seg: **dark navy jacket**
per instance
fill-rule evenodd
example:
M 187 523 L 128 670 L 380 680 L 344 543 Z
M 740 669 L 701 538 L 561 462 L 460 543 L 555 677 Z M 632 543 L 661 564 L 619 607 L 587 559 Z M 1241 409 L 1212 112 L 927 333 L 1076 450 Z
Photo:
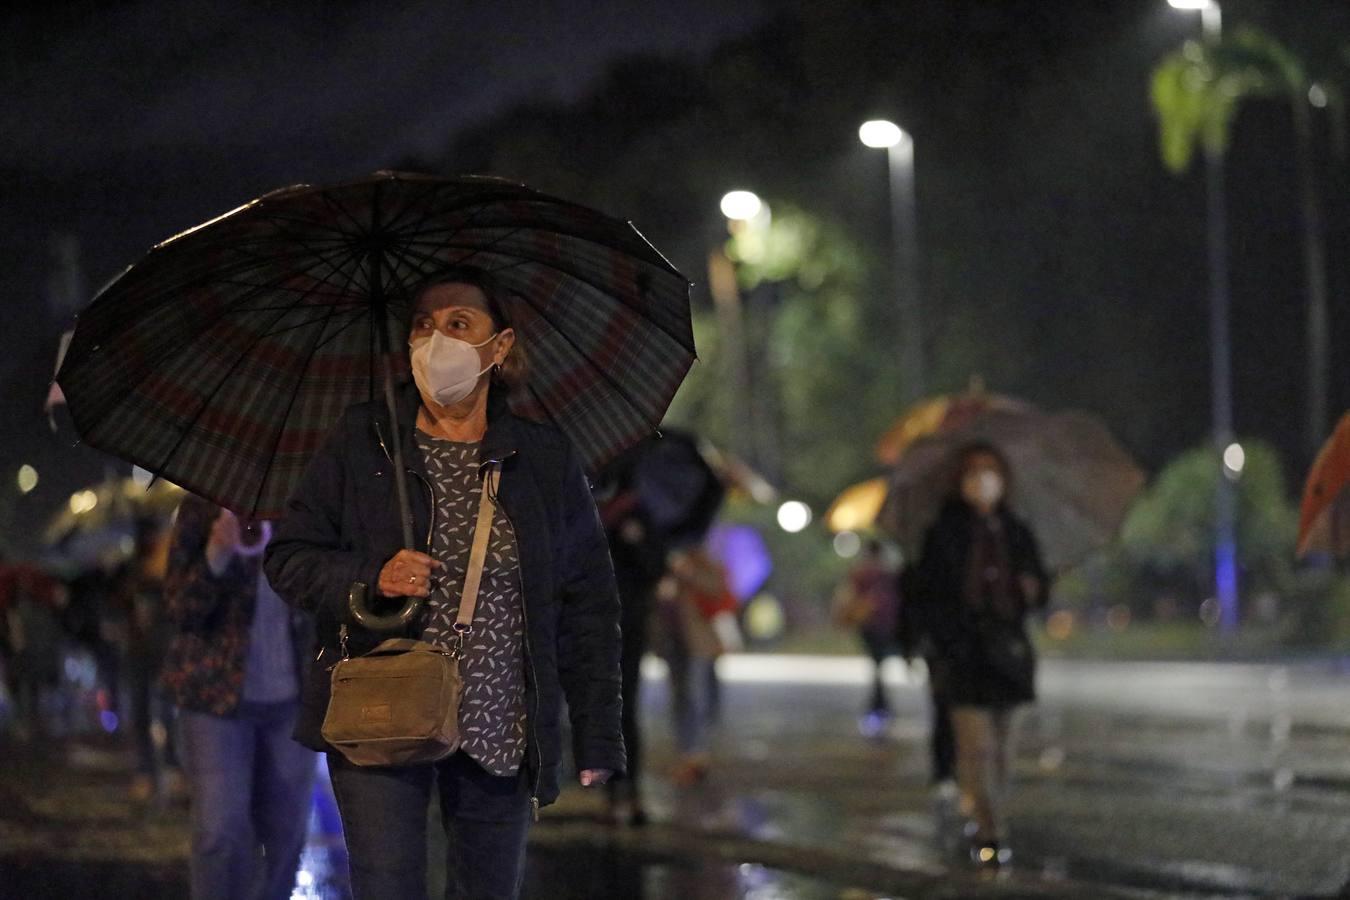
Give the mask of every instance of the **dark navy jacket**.
M 481 454 L 482 463 L 497 460 L 503 465 L 498 502 L 512 523 L 518 543 L 526 627 L 528 766 L 535 798 L 544 806 L 557 798 L 561 754 L 560 715 L 564 695 L 571 719 L 574 755 L 579 769 L 602 768 L 623 772 L 626 763 L 621 731 L 619 602 L 606 541 L 584 471 L 568 439 L 557 429 L 515 417 L 501 402 L 493 402 Z M 266 552 L 265 569 L 272 586 L 286 601 L 315 614 L 320 646 L 307 680 L 295 738 L 311 748 L 328 750 L 319 733 L 329 697 L 330 669 L 340 656 L 339 626 L 348 623 L 351 654 L 364 653 L 389 635 L 371 633 L 350 622 L 345 610 L 348 589 L 357 581 L 375 588 L 382 565 L 402 547 L 387 413 L 382 402 L 350 407 L 310 464 Z M 414 385 L 406 384 L 399 395 L 399 420 L 418 551 L 427 552 L 434 503 L 431 484 L 413 434 L 420 399 Z

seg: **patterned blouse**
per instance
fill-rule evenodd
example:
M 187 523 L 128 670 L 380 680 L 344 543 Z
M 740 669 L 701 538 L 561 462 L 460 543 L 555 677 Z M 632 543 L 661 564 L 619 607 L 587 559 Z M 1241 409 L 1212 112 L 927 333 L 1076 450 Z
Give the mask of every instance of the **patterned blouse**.
M 495 512 L 474 618 L 461 665 L 464 687 L 459 718 L 464 751 L 494 776 L 515 776 L 524 758 L 526 742 L 524 616 L 519 577 L 519 560 L 515 534 L 500 507 Z M 454 442 L 416 431 L 416 439 L 436 494 L 435 524 L 430 554 L 446 566 L 435 579 L 429 603 L 429 616 L 423 639 L 445 647 L 451 646 L 480 503 L 479 444 Z

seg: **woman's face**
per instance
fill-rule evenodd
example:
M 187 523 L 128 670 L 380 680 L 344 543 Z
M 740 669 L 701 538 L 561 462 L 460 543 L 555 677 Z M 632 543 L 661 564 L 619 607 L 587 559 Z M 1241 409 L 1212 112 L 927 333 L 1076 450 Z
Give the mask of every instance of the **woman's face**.
M 1003 499 L 1006 489 L 1005 478 L 1002 465 L 997 457 L 990 453 L 980 451 L 971 454 L 964 462 L 961 483 L 961 492 L 964 499 L 972 506 L 985 512 L 992 511 Z
M 514 342 L 514 332 L 510 329 L 504 329 L 495 341 L 486 344 L 496 331 L 489 309 L 488 301 L 482 290 L 475 285 L 453 282 L 434 285 L 421 294 L 412 319 L 409 339 L 410 343 L 429 337 L 437 329 L 447 337 L 458 339 L 473 345 L 483 344 L 478 351 L 484 366 L 503 363 Z

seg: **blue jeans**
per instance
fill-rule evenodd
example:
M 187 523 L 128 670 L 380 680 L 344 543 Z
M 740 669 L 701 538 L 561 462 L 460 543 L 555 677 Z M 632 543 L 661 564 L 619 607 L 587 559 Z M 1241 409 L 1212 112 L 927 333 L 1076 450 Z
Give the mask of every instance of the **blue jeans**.
M 433 765 L 398 767 L 362 767 L 351 764 L 338 753 L 328 753 L 329 768 L 346 838 L 354 900 L 384 900 L 388 898 L 422 898 L 427 896 L 427 813 L 433 781 L 439 793 L 442 821 L 447 837 L 447 897 L 480 900 L 512 900 L 518 896 L 523 876 L 526 836 L 530 818 L 529 790 L 525 773 L 510 777 L 494 777 L 461 751 Z
M 291 896 L 308 826 L 308 805 L 316 764 L 316 754 L 290 739 L 299 704 L 292 702 L 277 704 L 243 704 L 234 718 L 180 710 L 181 757 L 192 789 L 191 889 L 193 900 L 252 898 L 259 900 L 286 900 Z
M 715 660 L 704 657 L 673 654 L 668 660 L 671 709 L 677 748 L 682 755 L 700 755 L 708 752 L 713 680 L 715 676 Z

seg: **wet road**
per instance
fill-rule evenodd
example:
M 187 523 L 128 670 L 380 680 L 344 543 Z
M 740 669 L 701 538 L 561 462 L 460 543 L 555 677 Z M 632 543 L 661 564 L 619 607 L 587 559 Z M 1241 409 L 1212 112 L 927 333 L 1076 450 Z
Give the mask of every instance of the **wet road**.
M 724 698 L 711 778 L 696 789 L 676 789 L 665 775 L 672 763 L 659 666 L 654 667 L 645 705 L 652 736 L 648 801 L 656 823 L 644 829 L 614 829 L 600 824 L 601 796 L 570 790 L 533 832 L 527 894 L 533 898 L 639 898 L 643 900 L 896 897 L 1335 896 L 1350 874 L 1350 676 L 1332 665 L 1272 666 L 1046 663 L 1040 704 L 1025 715 L 1010 808 L 1015 865 L 994 879 L 976 877 L 962 862 L 954 842 L 959 824 L 927 787 L 924 689 L 892 669 L 892 696 L 900 715 L 884 740 L 861 737 L 856 716 L 864 695 L 862 662 L 851 659 L 739 657 L 723 660 Z M 8 748 L 0 777 L 0 896 L 184 896 L 186 840 L 181 807 L 149 812 L 127 809 L 114 755 L 79 751 L 57 770 L 52 759 Z M 320 793 L 298 897 L 341 897 L 341 846 L 332 812 Z
M 926 719 L 921 685 L 896 677 L 891 692 L 900 714 L 887 741 L 868 741 L 858 734 L 855 713 L 863 697 L 861 664 L 853 660 L 726 659 L 725 709 L 716 745 L 718 766 L 710 783 L 694 791 L 676 791 L 654 777 L 657 818 L 703 833 L 740 836 L 782 852 L 738 851 L 747 858 L 792 870 L 820 873 L 832 884 L 848 884 L 849 867 L 863 875 L 858 885 L 905 895 L 941 895 L 952 878 L 981 891 L 1063 891 L 1075 896 L 1100 896 L 1109 889 L 1156 895 L 1335 896 L 1350 877 L 1350 677 L 1335 665 L 1086 664 L 1049 661 L 1042 667 L 1041 702 L 1024 714 L 1010 812 L 1016 866 L 996 884 L 965 882 L 954 845 L 958 825 L 927 788 Z M 663 686 L 657 681 L 648 695 L 657 748 L 664 748 Z

